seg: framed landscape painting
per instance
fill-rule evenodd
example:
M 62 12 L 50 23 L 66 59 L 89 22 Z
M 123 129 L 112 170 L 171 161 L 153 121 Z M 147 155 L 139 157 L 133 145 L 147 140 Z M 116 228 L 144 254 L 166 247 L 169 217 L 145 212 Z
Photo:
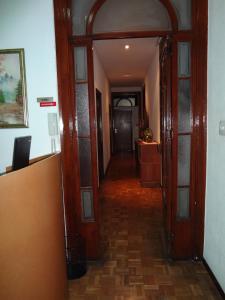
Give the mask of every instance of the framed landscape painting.
M 26 90 L 25 69 L 24 54 L 24 49 L 11 49 L 9 50 L 0 50 L 0 128 L 28 127 L 27 107 Z

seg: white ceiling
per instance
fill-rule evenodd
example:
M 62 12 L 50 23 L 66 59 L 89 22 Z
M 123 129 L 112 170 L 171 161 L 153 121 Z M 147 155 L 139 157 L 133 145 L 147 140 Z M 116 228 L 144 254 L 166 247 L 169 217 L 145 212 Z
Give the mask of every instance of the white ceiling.
M 158 46 L 158 38 L 140 38 L 136 39 L 107 40 L 99 41 L 94 41 L 94 48 L 102 64 L 108 78 L 112 86 L 133 85 L 139 85 L 143 83 L 146 74 L 151 62 L 151 59 L 156 50 Z M 130 50 L 125 50 L 125 45 L 130 45 Z

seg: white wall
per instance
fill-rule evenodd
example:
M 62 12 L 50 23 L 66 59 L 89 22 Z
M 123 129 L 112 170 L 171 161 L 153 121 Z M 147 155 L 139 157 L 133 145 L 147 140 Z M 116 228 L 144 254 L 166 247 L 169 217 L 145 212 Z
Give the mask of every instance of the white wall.
M 103 135 L 103 140 L 104 162 L 104 171 L 106 171 L 108 164 L 110 160 L 111 153 L 110 152 L 110 138 L 109 117 L 109 111 L 110 95 L 110 91 L 109 82 L 107 78 L 104 70 L 95 49 L 94 48 L 93 54 L 94 52 L 93 58 L 94 56 L 94 81 L 95 89 L 97 88 L 102 94 L 102 113 Z
M 157 46 L 154 54 L 151 58 L 150 63 L 150 65 L 145 78 L 145 89 L 146 111 L 147 111 L 149 118 L 149 127 L 152 129 L 153 133 L 153 139 L 158 142 L 160 142 L 160 78 L 159 57 L 159 47 Z
M 208 138 L 207 161 L 207 177 L 206 200 L 205 231 L 205 235 L 204 256 L 208 264 L 225 292 L 225 136 L 219 136 L 219 120 L 225 120 L 225 47 L 224 33 L 225 25 L 225 0 L 209 0 L 209 32 L 208 41 L 209 45 L 208 54 Z
M 0 30 L 1 34 L 0 41 L 0 49 L 25 48 L 25 64 L 26 70 L 27 92 L 29 120 L 29 128 L 23 129 L 0 129 L 0 172 L 4 171 L 7 165 L 11 165 L 13 149 L 14 138 L 18 136 L 28 135 L 32 135 L 31 157 L 37 156 L 51 152 L 51 143 L 48 134 L 47 112 L 57 112 L 59 108 L 40 108 L 36 100 L 37 97 L 52 96 L 57 100 L 57 82 L 56 65 L 55 42 L 54 29 L 53 0 L 8 0 L 6 1 L 0 1 Z M 58 140 L 57 145 L 57 150 L 59 150 L 60 145 Z

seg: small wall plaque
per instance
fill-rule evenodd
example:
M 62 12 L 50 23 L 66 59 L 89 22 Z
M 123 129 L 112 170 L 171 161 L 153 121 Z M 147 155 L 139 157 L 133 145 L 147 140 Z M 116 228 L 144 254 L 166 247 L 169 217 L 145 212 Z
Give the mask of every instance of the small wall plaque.
M 53 97 L 38 97 L 37 100 L 37 102 L 53 102 L 54 101 Z

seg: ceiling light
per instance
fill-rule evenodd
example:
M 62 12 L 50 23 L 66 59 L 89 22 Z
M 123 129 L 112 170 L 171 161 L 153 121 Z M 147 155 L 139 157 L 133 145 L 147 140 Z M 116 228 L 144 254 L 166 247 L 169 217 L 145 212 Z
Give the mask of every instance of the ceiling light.
M 124 74 L 123 77 L 131 77 L 131 74 Z
M 125 50 L 129 50 L 130 49 L 130 45 L 125 45 Z

